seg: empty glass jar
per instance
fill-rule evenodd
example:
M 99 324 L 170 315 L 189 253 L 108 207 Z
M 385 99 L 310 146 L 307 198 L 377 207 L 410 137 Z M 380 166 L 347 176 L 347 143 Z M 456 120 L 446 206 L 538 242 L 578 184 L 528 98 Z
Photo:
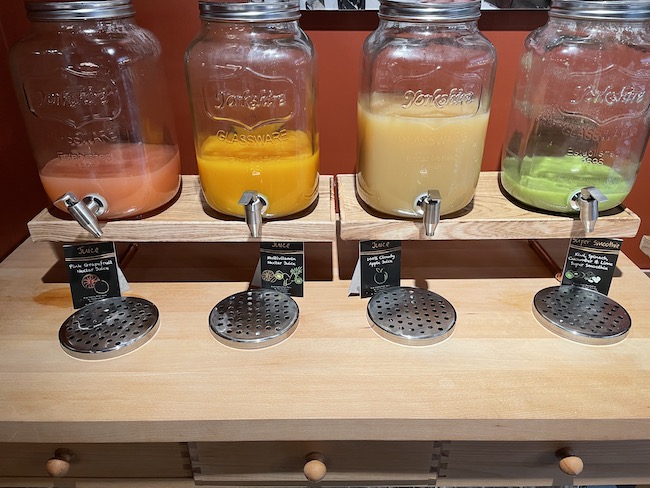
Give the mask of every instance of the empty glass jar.
M 203 193 L 208 204 L 217 211 L 228 215 L 245 216 L 252 201 L 248 193 L 258 195 L 257 217 L 280 217 L 296 213 L 310 206 L 317 198 L 319 149 L 314 110 L 315 92 L 315 63 L 312 43 L 298 25 L 300 14 L 298 0 L 272 0 L 256 2 L 198 2 L 202 29 L 186 50 L 186 73 L 193 117 L 197 162 Z
M 514 198 L 535 208 L 560 213 L 578 212 L 584 188 L 601 195 L 597 204 L 599 210 L 606 210 L 619 205 L 631 190 L 648 140 L 650 96 L 650 0 L 623 1 L 613 0 L 553 0 L 547 24 L 531 33 L 526 39 L 502 156 L 502 186 Z
M 361 199 L 372 208 L 387 214 L 406 217 L 415 217 L 423 214 L 422 202 L 434 191 L 440 196 L 439 213 L 443 215 L 460 210 L 472 201 L 480 172 L 495 73 L 496 55 L 494 47 L 478 30 L 477 21 L 480 15 L 480 0 L 447 2 L 441 1 L 424 2 L 393 0 L 382 0 L 379 11 L 379 27 L 366 39 L 363 49 L 362 79 L 358 100 L 358 140 L 357 191 Z
M 26 2 L 27 14 L 32 23 L 32 32 L 11 49 L 10 62 L 19 102 L 43 186 L 52 202 L 69 192 L 81 199 L 88 195 L 105 204 L 99 219 L 108 219 L 137 216 L 161 207 L 174 197 L 180 186 L 180 160 L 161 60 L 161 48 L 154 36 L 134 23 L 134 10 L 130 0 Z

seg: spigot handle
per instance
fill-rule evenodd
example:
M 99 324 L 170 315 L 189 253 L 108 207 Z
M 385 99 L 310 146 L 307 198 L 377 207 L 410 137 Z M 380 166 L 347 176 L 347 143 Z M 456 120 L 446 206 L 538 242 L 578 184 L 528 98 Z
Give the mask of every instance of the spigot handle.
M 586 187 L 581 189 L 580 193 L 582 199 L 589 200 L 596 200 L 599 204 L 608 200 L 608 198 L 597 188 L 592 186 L 590 187 Z
M 102 236 L 102 230 L 100 229 L 97 217 L 103 214 L 107 209 L 107 203 L 101 196 L 94 194 L 90 194 L 84 197 L 83 200 L 79 200 L 75 194 L 67 192 L 53 203 L 58 204 L 63 204 L 72 217 L 86 230 L 91 233 L 94 237 L 98 238 Z
M 417 203 L 423 210 L 423 223 L 426 236 L 433 236 L 440 219 L 440 211 L 441 197 L 438 190 L 429 190 L 426 195 L 422 196 Z
M 238 203 L 245 207 L 245 220 L 249 228 L 252 237 L 259 237 L 262 223 L 262 213 L 266 205 L 265 200 L 259 196 L 259 194 L 255 191 L 244 191 Z
M 601 191 L 594 187 L 586 187 L 581 189 L 579 193 L 574 197 L 574 201 L 577 201 L 577 208 L 580 212 L 580 218 L 586 233 L 590 233 L 594 231 L 596 222 L 598 217 L 598 204 L 607 201 L 608 199 Z

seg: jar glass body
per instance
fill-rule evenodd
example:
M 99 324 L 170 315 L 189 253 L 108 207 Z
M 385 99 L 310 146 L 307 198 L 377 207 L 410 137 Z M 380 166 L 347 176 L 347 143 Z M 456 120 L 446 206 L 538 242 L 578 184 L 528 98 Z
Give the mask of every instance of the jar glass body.
M 647 22 L 560 18 L 551 17 L 547 24 L 533 32 L 526 39 L 510 115 L 502 157 L 501 186 L 515 199 L 535 208 L 558 213 L 571 213 L 579 210 L 572 202 L 583 187 L 595 187 L 607 197 L 607 201 L 599 203 L 599 210 L 611 209 L 621 203 L 633 186 L 647 142 L 650 117 L 650 57 L 650 33 Z
M 440 213 L 444 215 L 460 210 L 472 201 L 480 172 L 496 66 L 496 54 L 493 46 L 477 29 L 476 21 L 452 22 L 419 22 L 381 19 L 379 26 L 365 41 L 363 49 L 362 79 L 358 100 L 358 136 L 357 191 L 361 199 L 375 210 L 396 216 L 415 217 L 423 214 L 417 201 L 430 190 L 438 190 L 441 196 Z
M 198 169 L 205 199 L 212 208 L 227 215 L 244 216 L 244 206 L 238 203 L 245 191 L 256 191 L 265 202 L 264 217 L 279 217 L 293 214 L 309 207 L 316 199 L 318 186 L 319 144 L 315 118 L 315 63 L 313 45 L 295 20 L 256 22 L 203 20 L 201 31 L 186 50 L 186 74 L 192 112 Z
M 81 198 L 89 194 L 101 195 L 109 207 L 99 219 L 109 219 L 138 216 L 156 209 L 167 203 L 177 194 L 180 184 L 180 160 L 160 55 L 160 45 L 152 34 L 136 25 L 131 18 L 109 19 L 43 21 L 33 22 L 32 32 L 11 49 L 10 62 L 17 95 L 43 186 L 49 198 L 54 202 L 67 191 Z

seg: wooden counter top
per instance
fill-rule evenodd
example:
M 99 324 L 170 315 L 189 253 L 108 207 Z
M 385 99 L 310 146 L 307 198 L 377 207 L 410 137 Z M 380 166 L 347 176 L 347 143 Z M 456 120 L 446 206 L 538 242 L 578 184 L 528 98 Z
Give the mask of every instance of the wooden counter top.
M 348 296 L 349 281 L 356 258 L 356 242 L 307 244 L 307 280 L 304 298 L 296 298 L 301 311 L 298 329 L 286 342 L 261 350 L 235 350 L 216 341 L 208 331 L 208 315 L 213 306 L 228 295 L 246 289 L 256 263 L 257 244 L 209 243 L 143 243 L 124 271 L 132 289 L 126 295 L 146 297 L 159 307 L 162 322 L 155 338 L 129 355 L 105 361 L 84 361 L 70 357 L 60 348 L 57 335 L 60 325 L 73 311 L 59 244 L 25 242 L 0 265 L 0 442 L 150 442 L 256 440 L 617 440 L 650 439 L 650 280 L 622 254 L 609 295 L 629 311 L 633 324 L 629 336 L 619 344 L 603 347 L 577 344 L 555 336 L 536 322 L 530 310 L 534 293 L 557 282 L 526 241 L 489 241 L 404 242 L 402 284 L 426 287 L 450 300 L 459 314 L 453 335 L 441 344 L 425 347 L 400 346 L 378 337 L 368 326 L 365 313 L 367 300 Z M 552 252 L 562 259 L 567 242 L 559 243 Z

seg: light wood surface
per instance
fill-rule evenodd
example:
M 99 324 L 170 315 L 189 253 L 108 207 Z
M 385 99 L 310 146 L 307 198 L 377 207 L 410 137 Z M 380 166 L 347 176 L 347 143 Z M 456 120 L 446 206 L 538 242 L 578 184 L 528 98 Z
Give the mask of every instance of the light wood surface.
M 57 335 L 60 325 L 73 311 L 59 244 L 24 242 L 0 267 L 0 443 L 33 442 L 169 442 L 351 440 L 626 440 L 650 438 L 650 280 L 622 254 L 609 295 L 629 311 L 633 324 L 630 334 L 619 344 L 603 347 L 581 345 L 558 337 L 537 323 L 530 310 L 535 292 L 558 282 L 525 241 L 460 241 L 404 242 L 402 285 L 426 287 L 451 301 L 459 316 L 451 338 L 430 347 L 403 347 L 381 338 L 367 325 L 365 299 L 348 295 L 349 280 L 357 257 L 357 243 L 339 241 L 333 258 L 332 246 L 318 245 L 306 251 L 310 262 L 304 297 L 295 298 L 301 310 L 299 327 L 289 339 L 270 348 L 251 351 L 230 348 L 214 340 L 208 329 L 208 314 L 218 301 L 247 287 L 255 266 L 257 246 L 214 243 L 142 244 L 124 271 L 132 289 L 127 294 L 147 298 L 159 307 L 161 324 L 156 336 L 141 348 L 125 356 L 105 361 L 85 361 L 72 358 L 60 348 Z M 545 243 L 560 260 L 566 252 L 566 241 Z
M 584 227 L 577 216 L 553 215 L 529 210 L 517 205 L 505 197 L 499 187 L 497 171 L 481 173 L 473 202 L 468 206 L 467 210 L 443 217 L 436 229 L 434 237 L 424 236 L 422 221 L 417 219 L 402 219 L 378 214 L 366 206 L 361 204 L 356 195 L 354 175 L 336 175 L 338 196 L 340 208 L 340 234 L 342 239 L 351 240 L 383 239 L 407 240 L 488 239 L 546 239 L 585 236 Z M 640 226 L 640 218 L 628 209 L 621 207 L 617 208 L 598 218 L 592 237 L 634 237 Z
M 327 466 L 325 463 L 325 456 L 321 453 L 312 452 L 306 456 L 307 461 L 303 468 L 303 473 L 309 482 L 321 482 L 327 473 Z
M 65 448 L 57 448 L 54 453 L 54 456 L 47 461 L 46 468 L 47 473 L 52 477 L 59 478 L 65 476 L 69 471 L 71 464 L 76 462 L 78 458 L 72 450 Z
M 643 252 L 647 255 L 650 256 L 650 236 L 643 236 L 640 243 L 640 247 Z
M 212 210 L 205 201 L 201 191 L 200 182 L 198 175 L 183 175 L 182 186 L 178 199 L 160 213 L 142 219 L 120 220 L 99 223 L 103 233 L 101 240 L 132 242 L 251 242 L 266 241 L 333 241 L 336 237 L 336 225 L 333 182 L 333 176 L 321 176 L 319 182 L 319 198 L 315 205 L 302 214 L 285 218 L 264 220 L 260 238 L 252 238 L 244 220 L 219 214 Z M 96 240 L 75 221 L 56 209 L 48 208 L 41 212 L 27 224 L 33 241 L 49 241 L 72 242 Z

